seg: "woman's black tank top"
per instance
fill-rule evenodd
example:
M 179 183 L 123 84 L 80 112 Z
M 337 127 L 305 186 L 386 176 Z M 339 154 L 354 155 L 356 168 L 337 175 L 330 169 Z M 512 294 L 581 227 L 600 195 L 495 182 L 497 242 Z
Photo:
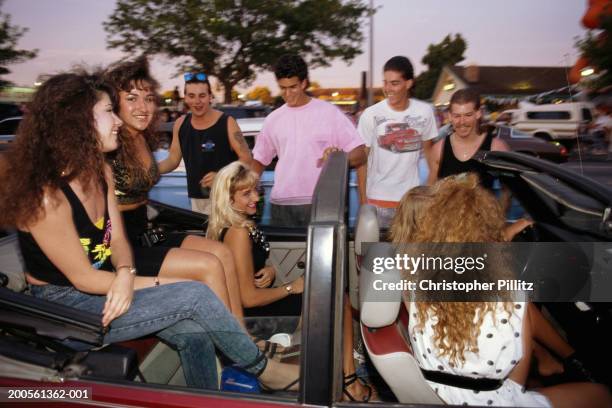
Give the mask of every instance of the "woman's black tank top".
M 449 135 L 444 142 L 443 154 L 440 163 L 438 174 L 439 179 L 453 175 L 469 172 L 477 173 L 480 179 L 482 187 L 492 190 L 493 188 L 494 177 L 488 173 L 485 166 L 481 163 L 471 158 L 466 161 L 461 161 L 457 159 L 453 151 Z M 493 134 L 489 132 L 485 137 L 478 151 L 490 151 L 491 149 Z
M 203 194 L 200 182 L 204 175 L 212 171 L 216 172 L 231 162 L 238 160 L 238 157 L 231 147 L 229 142 L 227 128 L 228 116 L 223 113 L 219 119 L 210 127 L 202 130 L 194 129 L 191 123 L 192 114 L 188 114 L 185 118 L 179 130 L 179 140 L 184 161 L 187 175 L 188 196 L 191 198 L 208 198 L 208 195 Z
M 110 245 L 112 228 L 108 212 L 108 206 L 106 200 L 108 187 L 104 185 L 105 208 L 103 224 L 101 229 L 92 223 L 83 205 L 70 186 L 66 184 L 61 188 L 71 207 L 73 221 L 84 250 L 88 257 L 91 264 L 95 269 L 112 271 L 111 256 L 111 249 Z M 23 231 L 19 231 L 18 236 L 20 248 L 24 259 L 27 270 L 34 278 L 59 286 L 72 286 L 71 282 L 65 276 L 49 259 L 39 246 L 30 233 Z

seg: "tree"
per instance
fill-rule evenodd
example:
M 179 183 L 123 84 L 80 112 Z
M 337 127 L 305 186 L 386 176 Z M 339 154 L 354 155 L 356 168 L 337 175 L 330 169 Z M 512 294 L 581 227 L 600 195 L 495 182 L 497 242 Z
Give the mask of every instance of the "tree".
M 270 89 L 264 86 L 255 87 L 255 88 L 248 92 L 247 97 L 250 100 L 258 100 L 265 104 L 272 104 L 273 100 Z
M 287 53 L 300 53 L 311 67 L 329 66 L 331 60 L 338 58 L 350 63 L 361 51 L 363 18 L 369 15 L 370 9 L 359 0 L 118 0 L 114 12 L 104 24 L 108 46 L 128 52 L 140 52 L 148 54 L 159 54 L 179 59 L 176 66 L 180 69 L 200 69 L 209 75 L 215 76 L 224 87 L 225 100 L 230 101 L 232 88 L 238 84 L 248 85 L 255 77 L 257 72 L 271 67 L 280 55 Z
M 12 64 L 19 63 L 35 57 L 37 53 L 37 50 L 21 50 L 15 48 L 19 39 L 27 32 L 27 28 L 23 28 L 11 25 L 11 19 L 10 15 L 0 12 L 0 75 L 5 75 L 11 72 L 6 66 Z M 10 82 L 0 78 L 0 88 L 4 88 L 12 84 Z M 5 1 L 0 0 L 0 9 Z
M 589 31 L 584 39 L 578 41 L 577 45 L 581 50 L 591 66 L 597 67 L 599 74 L 588 86 L 594 89 L 600 89 L 612 86 L 612 16 L 605 16 L 601 18 L 601 23 L 600 27 L 602 31 L 595 36 L 592 31 Z
M 415 84 L 413 92 L 413 96 L 417 98 L 426 100 L 431 98 L 434 88 L 442 70 L 445 65 L 454 65 L 464 60 L 464 53 L 467 47 L 467 43 L 460 34 L 456 34 L 453 39 L 449 33 L 439 44 L 430 44 L 427 53 L 420 62 L 428 66 L 428 69 L 420 74 L 415 80 Z

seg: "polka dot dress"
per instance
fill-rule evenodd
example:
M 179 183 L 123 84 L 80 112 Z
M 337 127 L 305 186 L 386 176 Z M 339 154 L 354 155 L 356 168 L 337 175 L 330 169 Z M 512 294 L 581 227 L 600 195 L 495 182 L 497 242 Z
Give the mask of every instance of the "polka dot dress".
M 483 320 L 478 340 L 479 353 L 465 352 L 465 363 L 459 368 L 445 357 L 439 357 L 433 341 L 434 335 L 433 325 L 438 321 L 435 317 L 428 320 L 422 328 L 416 328 L 418 323 L 415 303 L 409 305 L 410 315 L 409 328 L 410 338 L 415 357 L 423 369 L 442 372 L 474 378 L 504 379 L 501 388 L 493 391 L 477 391 L 454 387 L 428 381 L 436 393 L 448 404 L 490 406 L 551 407 L 550 403 L 542 394 L 524 390 L 522 386 L 507 378 L 512 370 L 522 357 L 522 341 L 521 337 L 523 317 L 527 304 L 519 302 L 513 304 L 513 309 L 510 315 L 499 302 L 495 313 L 487 313 Z

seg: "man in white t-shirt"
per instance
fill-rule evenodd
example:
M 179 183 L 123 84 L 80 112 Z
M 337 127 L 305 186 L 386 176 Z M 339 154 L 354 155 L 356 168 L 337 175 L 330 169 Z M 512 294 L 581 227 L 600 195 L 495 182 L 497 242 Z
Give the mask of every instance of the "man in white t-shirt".
M 407 57 L 395 56 L 386 62 L 383 69 L 383 89 L 386 99 L 366 109 L 361 115 L 358 126 L 358 131 L 365 143 L 368 156 L 367 166 L 363 166 L 358 169 L 358 175 L 360 202 L 371 204 L 376 207 L 379 225 L 383 227 L 388 227 L 403 194 L 419 184 L 418 160 L 422 149 L 430 164 L 430 154 L 433 138 L 437 136 L 437 126 L 431 105 L 410 97 L 409 92 L 413 84 L 413 66 Z

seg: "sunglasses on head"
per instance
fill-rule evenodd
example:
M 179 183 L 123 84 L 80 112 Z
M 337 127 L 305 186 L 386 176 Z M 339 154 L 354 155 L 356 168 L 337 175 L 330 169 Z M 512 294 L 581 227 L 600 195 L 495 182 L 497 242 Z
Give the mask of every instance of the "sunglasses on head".
M 199 72 L 201 73 L 184 73 L 184 80 L 187 82 L 191 81 L 195 79 L 199 81 L 204 81 L 207 79 L 207 75 L 203 73 Z

